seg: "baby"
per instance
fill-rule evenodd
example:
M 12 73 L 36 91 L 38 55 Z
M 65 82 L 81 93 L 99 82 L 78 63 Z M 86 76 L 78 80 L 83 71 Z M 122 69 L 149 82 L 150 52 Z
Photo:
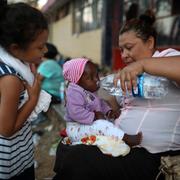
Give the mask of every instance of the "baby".
M 100 83 L 98 74 L 97 67 L 93 62 L 88 59 L 84 58 L 77 58 L 66 62 L 63 67 L 63 73 L 65 80 L 67 80 L 69 84 L 66 90 L 66 112 L 65 116 L 66 124 L 66 131 L 68 136 L 72 142 L 78 142 L 84 137 L 92 135 L 98 135 L 111 136 L 122 140 L 130 146 L 134 146 L 140 144 L 142 137 L 142 133 L 140 132 L 135 135 L 129 135 L 125 133 L 119 128 L 114 125 L 110 120 L 115 119 L 120 116 L 120 111 L 115 111 L 111 109 L 111 108 L 105 101 L 98 97 L 97 92 L 100 87 Z

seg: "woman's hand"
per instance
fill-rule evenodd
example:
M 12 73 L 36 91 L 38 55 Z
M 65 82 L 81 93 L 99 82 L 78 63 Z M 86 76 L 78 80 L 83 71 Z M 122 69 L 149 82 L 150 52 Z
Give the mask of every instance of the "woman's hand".
M 137 76 L 142 73 L 143 73 L 144 69 L 143 71 L 143 61 L 138 60 L 140 61 L 138 61 L 134 62 L 125 67 L 116 74 L 114 79 L 114 83 L 117 87 L 117 81 L 120 80 L 122 90 L 124 91 L 122 92 L 131 91 L 133 87 L 136 87 L 137 83 Z

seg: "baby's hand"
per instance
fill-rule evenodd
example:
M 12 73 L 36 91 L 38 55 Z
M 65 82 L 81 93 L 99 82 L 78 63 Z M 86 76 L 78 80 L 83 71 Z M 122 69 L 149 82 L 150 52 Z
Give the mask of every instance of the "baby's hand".
M 105 119 L 105 117 L 103 113 L 99 111 L 94 111 L 95 115 L 95 116 L 94 120 L 101 119 Z
M 108 119 L 115 119 L 119 117 L 121 113 L 121 111 L 119 110 L 113 111 L 115 110 L 111 110 L 107 112 L 106 115 Z

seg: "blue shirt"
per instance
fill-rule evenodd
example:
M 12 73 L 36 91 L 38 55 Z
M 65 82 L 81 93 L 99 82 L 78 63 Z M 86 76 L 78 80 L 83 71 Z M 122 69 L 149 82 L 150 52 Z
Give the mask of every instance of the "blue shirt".
M 38 73 L 40 73 L 44 78 L 44 79 L 41 86 L 43 90 L 47 91 L 49 93 L 54 96 L 59 97 L 60 97 L 59 91 L 61 82 L 64 82 L 63 74 L 62 73 L 62 69 L 58 63 L 54 60 L 45 60 L 39 65 L 38 69 Z

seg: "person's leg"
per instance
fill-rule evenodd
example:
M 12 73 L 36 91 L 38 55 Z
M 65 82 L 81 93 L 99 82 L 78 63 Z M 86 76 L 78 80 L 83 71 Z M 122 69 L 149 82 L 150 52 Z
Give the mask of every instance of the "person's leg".
M 73 180 L 80 179 L 78 180 L 84 179 L 88 180 L 93 179 L 115 179 L 130 180 L 134 179 L 143 180 L 154 180 L 157 175 L 159 171 L 158 169 L 160 165 L 160 155 L 154 155 L 148 152 L 142 148 L 133 148 L 127 156 L 123 157 L 121 156 L 117 157 L 113 157 L 106 155 L 102 154 L 100 150 L 96 146 L 92 146 L 80 145 L 72 146 L 64 145 L 60 143 L 57 151 L 55 167 L 54 169 L 56 173 L 58 178 Z
M 100 119 L 102 120 L 97 120 L 92 123 L 94 124 L 88 125 L 76 123 L 67 123 L 66 127 L 66 131 L 68 136 L 72 141 L 73 142 L 77 142 L 81 140 L 84 137 L 92 135 L 97 135 L 112 136 L 117 138 L 122 139 L 124 135 L 124 133 L 120 128 L 116 127 L 113 123 L 106 120 Z
M 117 138 L 124 141 L 124 142 L 130 146 L 134 146 L 140 144 L 142 137 L 142 133 L 139 133 L 135 135 L 129 135 L 124 133 L 121 129 L 116 126 L 111 122 L 107 120 L 101 119 L 95 121 L 90 125 L 83 124 L 68 122 L 66 125 L 66 131 L 68 136 L 72 142 L 80 142 L 83 137 L 94 135 L 99 136 L 97 135 L 103 136 L 107 136 Z

